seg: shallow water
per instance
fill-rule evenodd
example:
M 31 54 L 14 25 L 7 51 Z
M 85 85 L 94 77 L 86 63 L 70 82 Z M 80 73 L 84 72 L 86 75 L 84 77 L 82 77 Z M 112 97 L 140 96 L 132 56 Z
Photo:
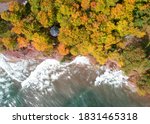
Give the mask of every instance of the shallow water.
M 9 106 L 24 106 L 22 107 L 33 106 L 47 107 L 56 106 L 106 106 L 110 107 L 115 106 L 150 106 L 150 99 L 147 97 L 138 96 L 137 92 L 133 92 L 127 83 L 127 78 L 122 71 L 111 71 L 105 68 L 97 68 L 93 65 L 91 65 L 87 58 L 83 57 L 78 57 L 73 61 L 69 63 L 59 63 L 58 61 L 50 59 L 44 60 L 43 62 L 35 60 L 25 60 L 15 61 L 8 58 L 1 54 L 0 57 L 0 107 Z

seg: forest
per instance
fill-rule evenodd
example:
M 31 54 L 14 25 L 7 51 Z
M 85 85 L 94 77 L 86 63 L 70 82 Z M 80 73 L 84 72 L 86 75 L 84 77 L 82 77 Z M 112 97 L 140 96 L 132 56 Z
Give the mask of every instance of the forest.
M 108 60 L 112 60 L 117 62 L 120 67 L 131 77 L 130 80 L 138 85 L 141 93 L 150 92 L 150 0 L 28 0 L 28 3 L 24 5 L 17 2 L 12 2 L 10 3 L 8 11 L 1 13 L 0 22 L 0 32 L 0 50 L 13 50 L 24 49 L 30 46 L 34 47 L 37 50 L 45 53 L 49 55 L 56 51 L 61 55 L 65 57 L 67 56 L 88 55 L 93 56 L 100 65 L 105 64 Z M 50 28 L 54 26 L 59 28 L 58 36 L 54 37 L 50 35 Z

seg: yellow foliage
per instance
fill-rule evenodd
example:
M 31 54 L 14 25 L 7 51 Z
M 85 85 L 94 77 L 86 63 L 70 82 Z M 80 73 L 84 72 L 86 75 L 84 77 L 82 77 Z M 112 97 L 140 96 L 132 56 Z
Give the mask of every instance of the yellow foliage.
M 94 43 L 101 45 L 101 44 L 105 42 L 106 37 L 104 33 L 98 31 L 94 31 L 90 36 L 91 40 L 92 38 L 91 42 Z
M 73 13 L 71 13 L 71 8 L 67 6 L 63 5 L 60 7 L 60 10 L 61 14 L 69 16 Z
M 140 38 L 144 37 L 146 34 L 145 32 L 141 32 L 139 29 L 135 28 L 131 27 L 133 28 L 130 28 L 129 33 L 132 34 L 132 35 L 137 37 Z
M 116 6 L 111 9 L 111 18 L 114 18 L 115 19 L 123 17 L 125 13 L 124 12 L 124 6 L 121 4 L 117 4 Z
M 107 36 L 105 42 L 105 50 L 106 50 L 110 49 L 112 44 L 116 44 L 118 42 L 116 38 L 110 34 L 108 35 Z
M 15 1 L 11 1 L 13 2 L 10 2 L 8 10 L 12 12 L 14 11 L 18 11 L 19 9 L 19 3 Z
M 118 25 L 116 27 L 117 31 L 119 32 L 120 36 L 124 36 L 128 34 L 129 34 L 129 22 L 125 20 L 121 20 L 117 23 Z
M 48 27 L 48 16 L 46 12 L 42 11 L 40 11 L 37 16 L 39 20 L 39 21 L 44 27 Z
M 108 9 L 106 8 L 105 1 L 101 0 L 96 0 L 98 1 L 91 1 L 90 6 L 91 6 L 91 10 L 95 11 L 96 12 L 100 12 L 100 10 L 103 14 L 104 13 L 106 12 L 107 14 Z
M 124 49 L 125 47 L 125 43 L 122 41 L 120 41 L 117 45 L 118 47 Z
M 136 0 L 126 0 L 125 2 L 129 4 L 135 4 Z
M 15 46 L 16 45 L 14 40 L 10 38 L 2 38 L 2 42 L 5 47 L 9 50 L 14 50 Z
M 77 47 L 73 47 L 70 49 L 70 53 L 74 56 L 77 56 L 79 54 L 78 49 Z
M 81 5 L 81 7 L 85 10 L 87 10 L 90 6 L 90 0 L 82 0 Z
M 102 65 L 106 63 L 107 62 L 107 58 L 108 58 L 107 54 L 103 47 L 103 45 L 100 45 L 96 46 L 96 47 L 91 54 L 92 56 L 93 54 L 93 56 L 97 61 L 99 63 Z
M 86 55 L 90 54 L 94 51 L 95 47 L 95 46 L 88 41 L 83 41 L 83 42 L 77 45 L 76 46 L 78 50 L 78 53 L 82 55 Z
M 37 33 L 35 33 L 32 38 L 33 41 L 32 44 L 35 48 L 35 49 L 39 51 L 44 51 L 42 52 L 47 51 L 51 51 L 53 47 L 51 44 L 48 44 L 48 40 L 44 35 L 40 35 Z
M 106 27 L 105 31 L 109 34 L 111 34 L 111 31 L 116 29 L 116 25 L 110 21 L 109 20 L 106 24 Z

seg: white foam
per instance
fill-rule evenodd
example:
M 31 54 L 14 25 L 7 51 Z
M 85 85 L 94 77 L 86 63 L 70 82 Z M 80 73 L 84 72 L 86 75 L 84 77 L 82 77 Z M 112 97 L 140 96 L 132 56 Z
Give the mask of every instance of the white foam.
M 112 70 L 104 68 L 102 69 L 105 69 L 104 73 L 98 76 L 95 81 L 95 86 L 98 86 L 102 84 L 106 84 L 115 85 L 113 86 L 117 87 L 125 85 L 128 85 L 128 80 L 127 82 L 128 77 L 124 75 L 126 74 L 122 73 L 124 72 L 120 70 Z
M 51 86 L 52 86 L 54 81 L 56 80 L 67 71 L 67 66 L 71 64 L 84 64 L 89 65 L 90 63 L 88 59 L 88 58 L 81 56 L 77 56 L 79 57 L 76 57 L 73 61 L 69 63 L 65 63 L 61 64 L 60 63 L 59 61 L 52 59 L 48 59 L 44 61 L 36 67 L 36 68 L 26 80 L 22 82 L 22 87 L 30 87 L 32 85 L 37 86 L 35 87 L 41 90 L 45 89 L 45 88 L 49 90 L 53 89 L 52 88 Z
M 83 64 L 90 65 L 90 62 L 88 58 L 83 56 L 78 56 L 70 63 L 73 64 Z
M 22 87 L 25 88 L 32 86 L 37 89 L 42 90 L 47 89 L 45 90 L 50 91 L 54 90 L 53 82 L 56 80 L 67 71 L 67 68 L 65 66 L 68 64 L 60 64 L 60 62 L 56 60 L 52 59 L 48 59 L 44 61 L 36 67 L 36 68 L 26 80 L 22 82 Z
M 6 61 L 10 60 L 2 54 L 0 54 L 0 67 L 7 72 L 8 75 L 14 80 L 19 81 L 17 82 L 22 82 L 25 77 L 23 74 L 18 71 L 14 70 L 14 68 L 10 66 L 12 65 L 8 64 L 10 63 Z
M 0 82 L 5 82 L 8 81 L 4 78 L 0 78 Z
M 26 80 L 22 82 L 22 87 L 30 87 L 32 84 L 32 86 L 36 86 L 37 89 L 42 90 L 46 88 L 47 89 L 51 88 L 52 85 L 50 81 L 50 77 L 49 74 L 53 72 L 51 71 L 53 71 L 61 64 L 56 60 L 52 59 L 48 59 L 44 61 L 36 67 L 36 68 Z
M 66 72 L 64 71 L 56 73 L 55 73 L 51 75 L 51 80 L 52 82 L 56 80 L 62 75 Z

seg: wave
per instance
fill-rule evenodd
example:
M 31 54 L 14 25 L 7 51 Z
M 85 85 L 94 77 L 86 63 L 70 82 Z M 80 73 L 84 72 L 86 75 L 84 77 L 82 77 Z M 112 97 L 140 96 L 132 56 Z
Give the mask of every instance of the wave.
M 102 70 L 103 70 L 103 74 L 99 74 L 99 76 L 97 76 L 97 77 L 94 84 L 96 85 L 94 86 L 98 86 L 102 84 L 109 84 L 114 86 L 117 87 L 121 86 L 122 87 L 124 85 L 128 86 L 129 82 L 128 84 L 128 78 L 124 73 L 123 71 L 119 70 L 112 70 L 108 68 L 107 68 L 104 66 L 99 69 Z
M 5 57 L 5 56 L 1 54 L 0 57 L 0 67 L 6 72 L 7 72 L 8 75 L 13 79 L 21 83 L 23 81 L 21 80 L 25 78 L 25 76 L 17 71 L 13 70 L 15 69 L 11 67 L 11 65 L 6 61 L 9 61 L 9 59 Z

